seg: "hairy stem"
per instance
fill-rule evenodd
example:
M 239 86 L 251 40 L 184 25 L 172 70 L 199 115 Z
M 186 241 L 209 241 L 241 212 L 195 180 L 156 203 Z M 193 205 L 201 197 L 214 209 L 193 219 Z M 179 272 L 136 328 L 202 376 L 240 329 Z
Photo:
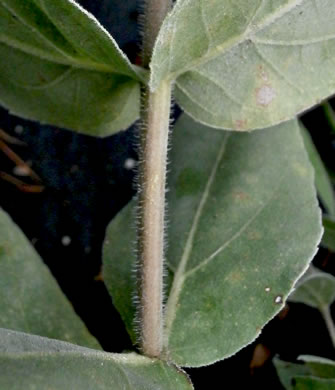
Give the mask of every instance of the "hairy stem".
M 163 281 L 164 237 L 165 197 L 166 168 L 171 99 L 171 83 L 163 81 L 154 93 L 147 88 L 142 95 L 142 106 L 141 119 L 142 125 L 140 137 L 140 157 L 139 172 L 138 241 L 139 287 L 139 295 L 140 299 L 139 314 L 141 349 L 144 354 L 151 357 L 160 357 L 162 350 L 163 326 Z M 156 38 L 163 20 L 172 5 L 171 0 L 147 0 L 145 5 L 142 65 L 148 67 Z
M 163 319 L 163 270 L 164 248 L 164 224 L 165 202 L 166 158 L 167 158 L 171 89 L 170 83 L 162 83 L 156 92 L 147 92 L 144 100 L 143 121 L 145 125 L 142 130 L 141 141 L 139 183 L 140 187 L 138 214 L 139 219 L 138 234 L 138 250 L 140 270 L 140 310 L 141 344 L 142 350 L 145 355 L 156 357 L 160 356 L 162 348 Z

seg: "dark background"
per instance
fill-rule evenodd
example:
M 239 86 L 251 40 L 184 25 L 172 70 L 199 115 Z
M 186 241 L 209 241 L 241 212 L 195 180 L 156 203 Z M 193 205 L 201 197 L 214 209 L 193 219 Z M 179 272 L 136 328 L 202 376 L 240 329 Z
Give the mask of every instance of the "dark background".
M 136 126 L 108 138 L 102 139 L 81 135 L 65 130 L 28 121 L 9 115 L 6 110 L 0 108 L 0 128 L 24 142 L 23 145 L 9 145 L 21 158 L 29 163 L 42 180 L 38 187 L 30 178 L 16 175 L 15 165 L 0 151 L 0 170 L 22 181 L 15 184 L 0 178 L 0 204 L 12 217 L 31 241 L 56 278 L 59 284 L 89 329 L 106 351 L 119 352 L 133 347 L 99 275 L 101 267 L 101 250 L 107 224 L 135 193 L 133 183 L 134 171 L 123 166 L 127 158 L 136 159 L 134 136 L 136 131 Z M 244 387 L 252 389 L 282 389 L 270 360 L 275 354 L 286 360 L 293 360 L 300 354 L 311 354 L 335 359 L 335 354 L 325 326 L 318 312 L 303 305 L 290 303 L 273 321 L 265 327 L 261 336 L 252 344 L 231 358 L 208 367 L 188 370 L 196 390 L 209 389 L 209 381 L 215 378 L 220 382 L 215 388 L 225 388 L 230 381 L 235 388 Z M 141 4 L 133 0 L 81 0 L 81 4 L 97 17 L 113 36 L 132 61 L 136 61 L 139 51 L 139 31 L 137 20 Z M 302 120 L 309 130 L 327 167 L 335 172 L 334 139 L 321 107 L 303 115 Z M 334 255 L 325 249 L 321 249 L 315 260 L 316 266 L 335 274 Z

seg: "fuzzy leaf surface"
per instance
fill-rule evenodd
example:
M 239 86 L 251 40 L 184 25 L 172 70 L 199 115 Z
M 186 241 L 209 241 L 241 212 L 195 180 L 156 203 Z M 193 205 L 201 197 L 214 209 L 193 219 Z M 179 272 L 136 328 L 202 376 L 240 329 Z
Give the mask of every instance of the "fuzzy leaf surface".
M 305 147 L 312 165 L 314 169 L 315 175 L 315 183 L 319 198 L 329 214 L 335 217 L 335 196 L 331 182 L 329 176 L 322 160 L 316 148 L 310 135 L 305 127 L 301 124 L 302 135 L 304 140 Z
M 295 380 L 293 388 L 295 390 L 335 390 L 335 379 L 326 379 L 310 377 L 296 377 Z
M 303 303 L 317 309 L 321 310 L 325 307 L 330 306 L 335 299 L 335 277 L 328 273 L 320 271 L 311 266 L 307 273 L 301 279 L 298 283 L 296 290 L 292 294 L 289 299 L 290 301 L 295 302 Z
M 281 382 L 285 389 L 290 390 L 314 390 L 333 389 L 335 384 L 334 375 L 335 362 L 327 359 L 315 356 L 301 356 L 297 359 L 305 363 L 304 364 L 300 364 L 282 361 L 277 358 L 274 359 L 274 363 Z
M 90 334 L 65 297 L 48 269 L 44 264 L 35 250 L 21 231 L 11 220 L 5 212 L 0 209 L 0 305 L 1 309 L 0 322 L 0 327 L 63 340 L 85 346 L 96 348 L 100 348 L 96 340 Z M 4 340 L 0 341 L 0 350 L 2 345 Z
M 283 361 L 277 358 L 274 358 L 273 361 L 275 367 L 281 383 L 286 390 L 292 390 L 294 389 L 292 381 L 294 377 L 301 376 L 307 376 L 311 375 L 310 369 L 304 364 L 300 364 Z
M 313 171 L 306 154 L 297 121 L 293 121 L 252 134 L 241 134 L 230 132 L 214 131 L 194 122 L 184 115 L 178 122 L 173 131 L 168 199 L 169 220 L 167 262 L 169 277 L 165 321 L 165 351 L 169 359 L 182 366 L 197 366 L 206 365 L 230 356 L 256 338 L 264 325 L 280 310 L 297 280 L 306 269 L 315 252 L 322 232 L 320 211 L 317 204 L 313 182 Z M 133 325 L 134 308 L 132 298 L 135 294 L 133 268 L 133 260 L 131 211 L 127 210 L 109 225 L 105 250 L 104 269 L 106 281 L 114 299 L 119 299 L 118 309 L 129 327 Z M 127 294 L 122 290 L 127 286 Z
M 135 213 L 135 202 L 132 201 L 112 220 L 107 229 L 106 236 L 103 247 L 103 278 L 108 289 L 112 297 L 114 306 L 117 308 L 125 324 L 127 330 L 133 342 L 136 343 L 136 326 L 135 322 L 136 314 L 136 292 L 135 253 L 136 232 L 134 223 Z M 115 237 L 121 240 L 119 245 Z
M 139 96 L 138 80 L 143 76 L 141 70 L 131 64 L 113 39 L 94 17 L 72 0 L 2 0 L 0 4 L 0 102 L 13 113 L 26 118 L 68 128 L 93 135 L 104 136 L 129 126 L 138 116 Z
M 331 360 L 324 358 L 316 356 L 307 355 L 303 355 L 298 358 L 301 361 L 303 361 L 310 371 L 313 376 L 316 376 L 322 378 L 334 379 L 335 377 L 335 362 Z
M 0 329 L 0 363 L 2 370 L 0 378 L 0 389 L 23 390 L 42 390 L 46 389 L 61 390 L 65 389 L 82 390 L 100 389 L 131 390 L 189 390 L 193 389 L 187 377 L 179 370 L 172 366 L 157 360 L 150 359 L 133 353 L 125 354 L 119 354 L 105 353 L 59 341 L 7 330 Z
M 156 89 L 163 79 L 176 79 L 176 89 L 175 94 L 177 101 L 188 114 L 198 121 L 212 127 L 239 130 L 248 130 L 270 126 L 292 118 L 298 113 L 314 105 L 335 92 L 334 60 L 335 44 L 335 25 L 334 21 L 335 5 L 334 0 L 241 0 L 237 1 L 225 0 L 178 0 L 172 11 L 165 20 L 162 27 L 155 46 L 151 67 L 152 73 L 150 84 L 152 89 Z

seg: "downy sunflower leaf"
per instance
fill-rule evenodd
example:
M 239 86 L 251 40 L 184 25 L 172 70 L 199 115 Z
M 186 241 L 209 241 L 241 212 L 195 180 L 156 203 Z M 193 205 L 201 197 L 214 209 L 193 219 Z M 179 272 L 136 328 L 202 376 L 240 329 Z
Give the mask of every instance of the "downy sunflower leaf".
M 143 70 L 132 65 L 118 47 L 113 39 L 94 17 L 72 0 L 3 0 L 0 4 L 0 102 L 13 113 L 28 118 L 98 136 L 105 136 L 127 127 L 138 117 L 139 97 L 139 79 L 143 78 Z
M 335 390 L 335 379 L 326 379 L 311 377 L 301 377 L 297 376 L 299 377 L 294 378 L 294 382 L 293 387 L 294 390 Z
M 290 301 L 295 302 L 303 303 L 317 309 L 321 311 L 326 307 L 330 306 L 335 299 L 335 277 L 330 274 L 317 269 L 315 267 L 311 266 L 304 276 L 300 279 L 295 290 L 289 298 Z
M 335 89 L 334 57 L 335 49 L 335 25 L 334 20 L 335 4 L 333 0 L 198 0 L 178 0 L 172 11 L 164 21 L 155 46 L 151 66 L 152 73 L 150 83 L 151 88 L 155 90 L 163 79 L 176 79 L 175 97 L 182 108 L 196 120 L 212 127 L 239 130 L 248 130 L 267 127 L 292 118 L 298 113 L 314 105 L 333 93 Z
M 51 274 L 25 236 L 4 211 L 0 209 L 0 327 L 63 340 L 85 346 L 96 348 L 100 348 L 96 340 L 90 334 L 65 297 Z M 1 340 L 0 345 L 1 350 L 3 340 Z
M 60 390 L 68 389 L 75 390 L 85 390 L 98 389 L 105 390 L 193 390 L 192 386 L 185 374 L 173 366 L 158 360 L 150 359 L 133 353 L 123 354 L 106 353 L 58 341 L 8 330 L 0 328 L 0 365 L 2 370 L 0 378 L 0 388 L 15 390 L 43 390 L 47 389 Z
M 330 390 L 334 388 L 335 382 L 334 378 L 335 368 L 335 362 L 327 359 L 315 356 L 301 356 L 297 359 L 302 362 L 300 364 L 282 361 L 277 358 L 274 359 L 274 364 L 281 382 L 285 389 L 290 390 L 321 390 L 325 389 Z
M 321 218 L 313 183 L 313 171 L 304 148 L 297 121 L 293 121 L 251 134 L 216 131 L 196 123 L 184 115 L 178 122 L 173 132 L 168 199 L 169 220 L 167 261 L 168 275 L 165 314 L 164 344 L 166 356 L 180 366 L 203 366 L 230 356 L 255 339 L 265 324 L 279 312 L 297 280 L 304 273 L 315 253 L 322 234 Z M 123 318 L 134 335 L 134 308 L 132 300 L 135 294 L 133 271 L 133 248 L 129 243 L 133 240 L 131 210 L 128 209 L 109 225 L 104 252 L 104 271 L 106 283 Z

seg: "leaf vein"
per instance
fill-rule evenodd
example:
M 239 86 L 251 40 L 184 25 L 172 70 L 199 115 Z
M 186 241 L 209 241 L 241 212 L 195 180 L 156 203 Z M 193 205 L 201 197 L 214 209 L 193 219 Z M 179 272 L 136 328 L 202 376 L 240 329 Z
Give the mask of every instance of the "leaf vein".
M 56 45 L 36 28 L 30 24 L 25 20 L 18 15 L 13 9 L 2 1 L 1 4 L 4 8 L 14 16 L 18 19 L 17 20 L 21 22 L 21 24 L 28 28 L 34 33 L 38 35 L 42 40 L 57 51 L 64 57 L 71 60 L 74 59 Z
M 273 70 L 279 77 L 281 79 L 288 85 L 292 88 L 297 91 L 301 94 L 305 94 L 306 92 L 299 87 L 295 85 L 292 81 L 290 81 L 287 77 L 282 71 L 278 69 L 276 65 L 274 65 L 272 61 L 271 61 L 261 52 L 260 47 L 253 42 L 255 49 L 256 52 L 261 59 L 270 66 Z
M 253 42 L 257 44 L 268 45 L 289 46 L 302 46 L 306 45 L 319 43 L 329 41 L 335 39 L 335 34 L 331 34 L 326 36 L 308 39 L 296 40 L 289 41 L 281 40 L 276 40 L 257 38 L 253 38 Z
M 188 98 L 196 105 L 211 115 L 216 116 L 217 114 L 217 113 L 210 111 L 207 107 L 204 107 L 197 101 L 195 99 L 192 94 L 191 96 L 188 91 L 177 82 L 178 83 L 176 83 L 179 90 L 186 95 L 187 99 Z M 185 108 L 184 107 L 184 111 L 187 112 Z
M 191 254 L 194 241 L 202 213 L 209 196 L 210 192 L 212 186 L 220 164 L 224 156 L 226 150 L 226 146 L 230 135 L 228 132 L 224 137 L 216 159 L 214 162 L 211 172 L 205 186 L 204 191 L 200 200 L 192 222 L 191 228 L 189 232 L 181 259 L 174 277 L 166 308 L 165 325 L 165 345 L 168 346 L 168 338 L 175 316 L 176 307 L 184 280 L 184 273 Z
M 184 68 L 179 71 L 171 74 L 171 78 L 176 78 L 187 71 L 199 66 L 203 65 L 207 63 L 211 60 L 221 55 L 225 55 L 225 53 L 229 51 L 235 47 L 243 43 L 249 39 L 253 39 L 253 36 L 272 24 L 277 20 L 283 17 L 293 9 L 301 4 L 306 0 L 294 0 L 286 5 L 281 7 L 277 12 L 264 19 L 258 26 L 251 28 L 251 26 L 247 29 L 241 34 L 229 39 L 221 44 L 217 45 L 207 52 L 206 56 L 197 57 L 194 61 L 190 61 L 189 67 Z
M 245 222 L 239 230 L 227 241 L 217 249 L 209 256 L 205 259 L 200 262 L 197 266 L 185 273 L 184 278 L 187 278 L 197 271 L 202 268 L 206 265 L 224 250 L 232 243 L 238 238 L 242 235 L 242 234 L 248 227 L 260 214 L 270 203 L 276 195 L 277 191 L 287 174 L 287 172 L 281 176 L 279 180 L 279 183 L 265 203 L 264 203 L 259 207 L 251 218 Z
M 192 73 L 195 73 L 201 76 L 213 84 L 222 91 L 227 98 L 231 101 L 239 106 L 244 108 L 248 108 L 249 107 L 244 107 L 244 104 L 235 97 L 233 96 L 229 93 L 227 91 L 223 86 L 216 81 L 212 79 L 206 74 L 204 74 L 198 70 L 193 70 Z

